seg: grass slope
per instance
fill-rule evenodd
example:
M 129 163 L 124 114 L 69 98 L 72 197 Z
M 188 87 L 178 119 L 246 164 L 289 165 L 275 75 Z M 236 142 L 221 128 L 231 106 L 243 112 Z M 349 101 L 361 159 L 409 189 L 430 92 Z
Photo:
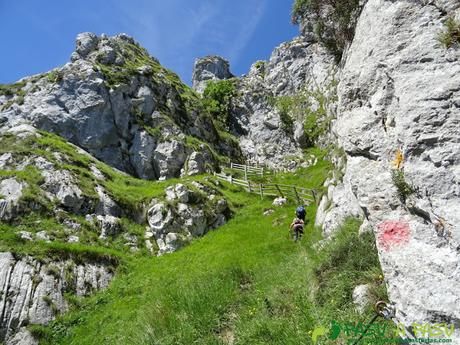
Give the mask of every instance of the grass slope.
M 372 236 L 359 239 L 357 232 L 359 221 L 349 219 L 335 241 L 326 244 L 320 252 L 315 249 L 321 237 L 320 231 L 313 227 L 316 205 L 308 206 L 308 223 L 306 235 L 300 243 L 293 243 L 287 239 L 287 228 L 292 218 L 295 204 L 276 209 L 269 217 L 261 214 L 270 206 L 270 201 L 245 193 L 233 186 L 223 184 L 221 190 L 236 209 L 235 217 L 226 225 L 198 240 L 182 250 L 162 257 L 131 257 L 125 259 L 109 289 L 84 300 L 75 300 L 71 311 L 46 327 L 32 327 L 33 332 L 41 337 L 41 344 L 286 344 L 312 344 L 309 332 L 319 324 L 326 325 L 333 321 L 364 321 L 370 317 L 370 311 L 360 318 L 353 310 L 351 292 L 356 284 L 372 282 L 376 287 L 374 297 L 379 298 L 386 294 L 379 278 L 381 274 Z M 305 187 L 319 188 L 323 181 L 317 178 L 305 179 L 308 175 L 325 177 L 331 166 L 321 161 L 317 166 L 290 180 Z

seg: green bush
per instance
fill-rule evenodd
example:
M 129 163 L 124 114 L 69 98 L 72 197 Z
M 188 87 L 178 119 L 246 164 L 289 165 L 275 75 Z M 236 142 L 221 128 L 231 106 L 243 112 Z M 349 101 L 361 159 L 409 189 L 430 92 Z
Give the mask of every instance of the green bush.
M 397 190 L 397 193 L 398 197 L 401 201 L 401 202 L 405 203 L 407 197 L 417 192 L 417 191 L 416 187 L 407 183 L 405 179 L 404 171 L 399 169 L 394 169 L 396 170 L 392 170 L 392 179 L 393 183 Z
M 232 101 L 236 95 L 236 88 L 235 81 L 231 79 L 227 79 L 229 80 L 209 81 L 203 93 L 203 103 L 205 110 L 211 114 L 216 121 L 219 129 L 229 129 L 229 116 L 231 109 Z
M 63 73 L 57 70 L 53 70 L 47 74 L 47 78 L 49 82 L 54 83 L 59 83 L 62 81 L 63 77 Z
M 320 92 L 315 92 L 310 95 L 315 98 L 318 104 L 317 110 L 312 110 L 311 108 L 307 108 L 304 121 L 304 131 L 307 143 L 307 145 L 311 147 L 314 146 L 319 137 L 325 133 L 326 133 L 329 128 L 331 120 L 331 117 L 327 115 L 327 103 L 328 99 Z
M 294 121 L 291 115 L 290 115 L 293 110 L 293 108 L 296 104 L 296 100 L 292 97 L 288 96 L 279 96 L 276 101 L 276 106 L 278 110 L 280 116 L 281 124 L 282 129 L 288 134 L 292 135 L 293 131 Z
M 438 40 L 447 48 L 449 48 L 456 44 L 460 44 L 460 22 L 456 20 L 452 17 L 449 17 L 446 22 L 445 25 L 445 31 L 441 32 L 438 37 Z
M 26 85 L 26 82 L 25 81 L 21 81 L 13 84 L 0 84 L 0 96 L 4 95 L 7 96 L 13 96 L 19 93 L 20 93 L 21 89 Z

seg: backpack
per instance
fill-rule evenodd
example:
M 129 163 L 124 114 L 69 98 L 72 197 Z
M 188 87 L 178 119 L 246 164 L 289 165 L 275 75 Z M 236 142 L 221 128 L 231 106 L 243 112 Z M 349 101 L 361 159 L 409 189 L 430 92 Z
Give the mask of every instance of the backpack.
M 297 231 L 301 231 L 299 232 L 303 233 L 304 227 L 304 223 L 302 219 L 298 218 L 296 218 L 293 222 L 293 230 Z
M 296 216 L 300 219 L 305 220 L 306 212 L 306 211 L 304 206 L 299 206 L 296 210 Z

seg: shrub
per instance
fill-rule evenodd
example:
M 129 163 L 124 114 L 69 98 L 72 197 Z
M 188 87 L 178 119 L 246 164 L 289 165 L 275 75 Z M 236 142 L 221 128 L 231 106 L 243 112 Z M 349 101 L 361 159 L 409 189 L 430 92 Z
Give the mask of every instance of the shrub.
M 54 71 L 49 72 L 47 76 L 49 82 L 54 83 L 58 83 L 62 81 L 63 77 L 63 76 L 61 72 L 57 70 L 52 70 Z
M 295 101 L 293 97 L 287 96 L 281 96 L 277 98 L 276 103 L 277 110 L 278 110 L 281 122 L 281 128 L 288 134 L 292 135 L 293 131 L 294 121 L 291 115 L 290 115 L 295 105 Z
M 399 169 L 394 169 L 396 170 L 392 170 L 392 179 L 393 183 L 397 190 L 397 196 L 404 204 L 408 196 L 417 192 L 417 188 L 414 186 L 407 183 L 405 179 L 404 171 Z
M 327 116 L 327 112 L 326 107 L 327 100 L 325 96 L 318 92 L 316 93 L 312 93 L 311 96 L 315 98 L 318 104 L 318 106 L 315 111 L 310 108 L 307 109 L 304 121 L 304 131 L 308 147 L 309 146 L 314 146 L 319 137 L 327 131 L 330 125 L 331 118 Z
M 53 276 L 57 279 L 60 278 L 61 274 L 60 269 L 58 266 L 54 265 L 49 265 L 47 268 L 46 273 L 49 275 Z
M 445 27 L 445 31 L 441 32 L 438 37 L 438 40 L 447 48 L 449 48 L 456 44 L 460 44 L 460 22 L 455 19 L 456 18 L 450 17 L 446 20 Z
M 203 93 L 203 104 L 207 112 L 209 112 L 217 122 L 219 129 L 228 129 L 229 125 L 229 116 L 233 99 L 236 95 L 236 90 L 235 81 L 231 79 L 227 79 L 229 80 L 209 81 Z

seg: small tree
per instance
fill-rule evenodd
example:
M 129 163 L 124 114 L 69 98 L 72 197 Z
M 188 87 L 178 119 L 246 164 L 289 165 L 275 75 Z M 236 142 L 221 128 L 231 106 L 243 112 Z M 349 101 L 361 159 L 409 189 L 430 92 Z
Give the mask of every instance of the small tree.
M 212 80 L 208 82 L 203 94 L 203 104 L 205 108 L 213 117 L 217 122 L 221 129 L 228 129 L 229 125 L 229 116 L 231 109 L 233 99 L 236 95 L 236 90 L 235 81 L 231 79 L 227 80 L 222 80 L 214 81 Z

